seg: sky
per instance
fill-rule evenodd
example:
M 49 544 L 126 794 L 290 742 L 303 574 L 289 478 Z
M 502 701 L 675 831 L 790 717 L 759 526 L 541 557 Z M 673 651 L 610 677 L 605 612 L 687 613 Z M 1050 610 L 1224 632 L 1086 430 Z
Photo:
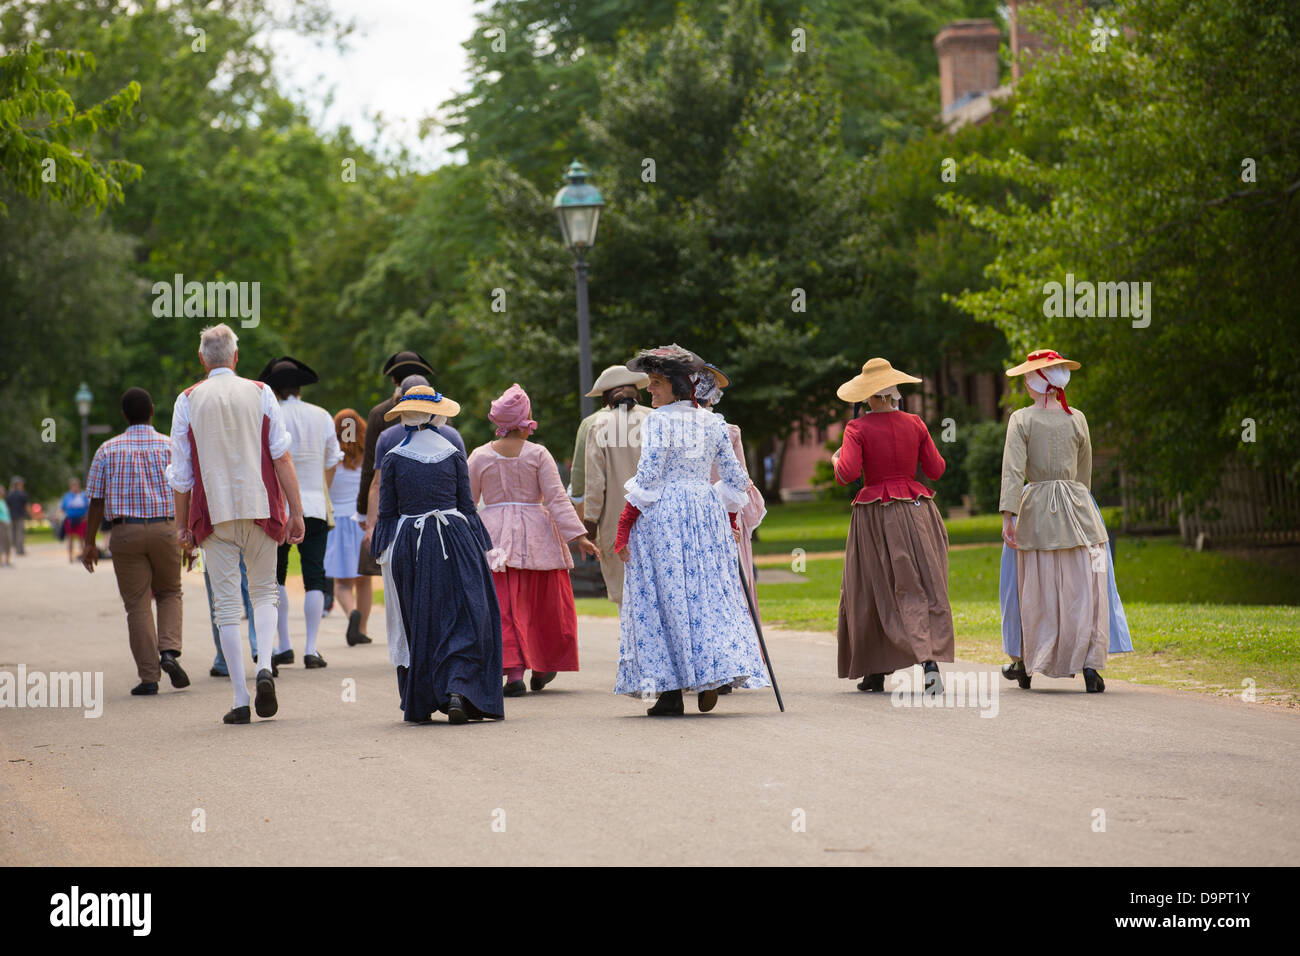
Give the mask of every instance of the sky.
M 437 115 L 439 104 L 469 87 L 466 54 L 461 45 L 474 29 L 475 0 L 329 0 L 338 20 L 354 19 L 358 26 L 344 54 L 288 33 L 273 33 L 269 39 L 277 57 L 276 73 L 322 128 L 350 125 L 359 141 L 370 143 L 376 128 L 368 116 L 382 111 L 386 128 L 379 141 L 391 149 L 403 144 L 412 151 L 418 168 L 428 170 L 460 158 L 448 151 L 453 138 L 437 130 L 422 142 L 418 137 L 418 123 L 425 115 Z M 328 107 L 323 102 L 331 91 L 334 99 Z

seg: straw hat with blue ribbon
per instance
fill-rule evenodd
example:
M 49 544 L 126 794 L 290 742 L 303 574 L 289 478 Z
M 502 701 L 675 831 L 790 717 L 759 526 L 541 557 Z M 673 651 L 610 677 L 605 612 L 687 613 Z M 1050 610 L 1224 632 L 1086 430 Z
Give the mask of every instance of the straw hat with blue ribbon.
M 420 412 L 432 415 L 442 415 L 448 418 L 456 416 L 460 410 L 459 404 L 444 396 L 431 386 L 414 386 L 404 392 L 400 401 L 384 415 L 385 420 L 391 420 L 398 417 L 404 412 Z

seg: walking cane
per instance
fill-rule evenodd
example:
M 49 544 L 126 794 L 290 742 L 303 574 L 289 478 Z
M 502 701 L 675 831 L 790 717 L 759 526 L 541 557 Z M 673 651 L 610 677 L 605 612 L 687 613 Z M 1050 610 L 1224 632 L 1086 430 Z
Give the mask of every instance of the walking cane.
M 746 584 L 742 560 L 738 554 L 738 569 L 740 573 L 740 581 L 757 635 L 762 653 L 770 676 L 780 712 L 784 713 L 784 706 L 775 675 L 765 643 L 761 626 L 748 585 Z

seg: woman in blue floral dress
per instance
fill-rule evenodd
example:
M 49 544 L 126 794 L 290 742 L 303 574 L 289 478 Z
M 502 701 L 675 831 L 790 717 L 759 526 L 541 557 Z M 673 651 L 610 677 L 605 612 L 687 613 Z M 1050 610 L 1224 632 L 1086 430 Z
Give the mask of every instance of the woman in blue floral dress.
M 654 410 L 644 419 L 638 472 L 626 485 L 627 500 L 614 548 L 626 563 L 619 664 L 615 693 L 659 700 L 647 713 L 652 716 L 683 714 L 683 691 L 696 692 L 701 713 L 716 706 L 719 686 L 760 687 L 769 685 L 755 630 L 741 587 L 734 528 L 735 514 L 747 504 L 748 477 L 734 455 L 725 419 L 695 404 L 693 377 L 704 365 L 693 353 L 674 345 L 640 353 L 627 368 L 649 374 Z M 709 481 L 715 464 L 721 479 L 716 487 Z

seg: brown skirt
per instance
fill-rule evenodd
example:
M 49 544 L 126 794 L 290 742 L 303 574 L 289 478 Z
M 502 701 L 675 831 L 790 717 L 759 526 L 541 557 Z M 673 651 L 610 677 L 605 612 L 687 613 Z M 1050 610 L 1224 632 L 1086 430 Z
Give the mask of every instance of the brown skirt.
M 948 535 L 933 500 L 922 498 L 918 505 L 907 499 L 854 505 L 847 544 L 838 623 L 838 669 L 840 678 L 856 678 L 875 673 L 888 673 L 926 661 L 950 662 L 954 661 L 954 628 L 948 596 Z

